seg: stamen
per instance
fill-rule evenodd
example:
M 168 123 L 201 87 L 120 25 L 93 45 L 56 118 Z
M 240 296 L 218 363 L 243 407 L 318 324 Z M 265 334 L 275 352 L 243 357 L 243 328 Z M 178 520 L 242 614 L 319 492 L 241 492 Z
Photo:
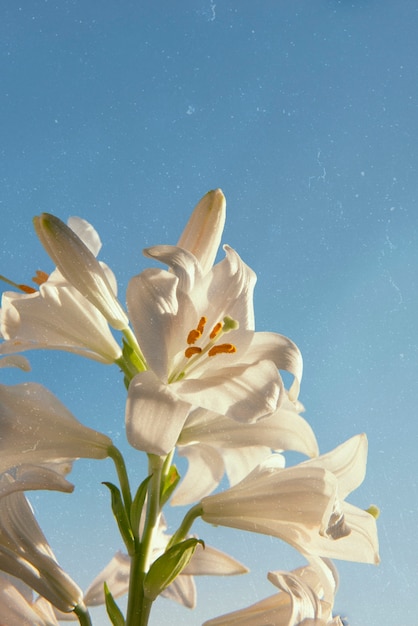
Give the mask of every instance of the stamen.
M 215 345 L 209 350 L 208 355 L 209 357 L 214 356 L 221 353 L 228 353 L 226 354 L 234 353 L 237 351 L 237 347 L 232 344 L 228 343 L 224 343 L 224 344 Z
M 27 285 L 23 284 L 18 284 L 8 279 L 2 275 L 0 275 L 0 280 L 1 280 L 25 293 L 32 294 L 32 293 L 36 293 L 37 290 Z
M 210 334 L 210 339 L 213 340 L 219 334 L 222 329 L 223 324 L 221 323 L 223 322 L 218 322 L 213 328 Z
M 185 351 L 185 356 L 186 358 L 190 358 L 193 356 L 202 352 L 202 350 L 200 347 L 194 346 L 189 346 Z
M 189 333 L 187 338 L 187 342 L 189 345 L 193 344 L 200 338 L 202 333 L 197 329 L 192 329 Z
M 25 293 L 30 294 L 36 293 L 37 291 L 36 289 L 31 287 L 27 285 L 22 284 L 18 284 L 17 287 L 22 291 Z
M 205 326 L 207 322 L 207 318 L 204 316 L 202 316 L 197 327 L 197 330 L 202 334 L 203 334 Z
M 47 281 L 49 277 L 49 274 L 41 270 L 36 270 L 36 274 L 33 278 L 32 276 L 32 281 L 36 284 L 41 285 Z

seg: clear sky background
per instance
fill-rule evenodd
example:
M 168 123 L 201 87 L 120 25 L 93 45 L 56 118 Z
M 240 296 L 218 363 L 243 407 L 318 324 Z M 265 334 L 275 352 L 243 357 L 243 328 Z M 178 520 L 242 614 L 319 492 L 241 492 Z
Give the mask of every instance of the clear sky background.
M 19 282 L 28 282 L 35 269 L 53 269 L 32 230 L 32 216 L 46 210 L 64 219 L 79 214 L 94 224 L 104 241 L 101 256 L 117 275 L 122 301 L 129 277 L 147 267 L 141 251 L 147 245 L 176 242 L 193 206 L 208 189 L 221 186 L 228 200 L 228 217 L 224 238 L 258 274 L 255 302 L 257 330 L 273 330 L 291 337 L 303 351 L 305 367 L 301 398 L 324 453 L 359 431 L 369 434 L 368 478 L 350 501 L 366 509 L 373 502 L 381 507 L 379 526 L 382 564 L 378 567 L 338 562 L 341 582 L 335 608 L 355 626 L 418 625 L 417 405 L 418 129 L 418 9 L 415 0 L 306 1 L 190 0 L 184 1 L 24 0 L 0 4 L 0 165 L 1 273 Z M 100 481 L 114 479 L 111 463 L 79 461 L 72 473 L 75 494 L 35 494 L 30 497 L 44 530 L 62 564 L 84 588 L 121 545 L 108 506 L 109 496 Z M 32 380 L 48 385 L 82 422 L 110 434 L 125 453 L 138 481 L 145 471 L 141 455 L 126 446 L 124 431 L 124 392 L 118 371 L 74 356 L 49 352 L 30 354 L 32 373 L 1 372 L 6 384 Z M 304 563 L 298 554 L 277 540 L 203 527 L 202 538 L 242 559 L 253 571 L 243 578 L 198 581 L 198 606 L 194 613 L 163 600 L 156 604 L 152 624 L 201 624 L 204 619 L 249 604 L 275 591 L 265 578 L 269 569 L 290 569 Z M 98 626 L 107 622 L 99 610 Z

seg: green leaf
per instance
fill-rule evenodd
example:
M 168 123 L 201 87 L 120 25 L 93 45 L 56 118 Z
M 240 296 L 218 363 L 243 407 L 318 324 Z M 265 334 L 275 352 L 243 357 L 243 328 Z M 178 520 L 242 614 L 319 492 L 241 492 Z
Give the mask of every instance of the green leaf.
M 169 470 L 167 475 L 165 477 L 164 481 L 161 486 L 160 501 L 160 505 L 162 508 L 171 496 L 177 486 L 179 482 L 181 477 L 175 465 L 172 465 Z
M 150 569 L 145 578 L 144 585 L 144 594 L 147 599 L 154 601 L 162 591 L 168 587 L 189 563 L 193 555 L 197 545 L 199 542 L 204 548 L 204 541 L 194 538 L 189 538 L 173 546 L 161 556 L 151 565 Z
M 105 581 L 104 586 L 105 600 L 107 612 L 113 626 L 125 626 L 125 619 L 121 611 L 117 605 Z
M 125 509 L 120 491 L 115 485 L 109 482 L 101 483 L 108 487 L 111 493 L 111 505 L 114 516 L 116 520 L 123 540 L 127 548 L 129 554 L 132 554 L 134 550 L 134 536 L 130 524 L 128 516 Z
M 140 484 L 137 491 L 131 506 L 130 517 L 131 527 L 135 535 L 139 532 L 139 527 L 141 515 L 143 508 L 147 492 L 149 482 L 153 475 L 150 475 Z

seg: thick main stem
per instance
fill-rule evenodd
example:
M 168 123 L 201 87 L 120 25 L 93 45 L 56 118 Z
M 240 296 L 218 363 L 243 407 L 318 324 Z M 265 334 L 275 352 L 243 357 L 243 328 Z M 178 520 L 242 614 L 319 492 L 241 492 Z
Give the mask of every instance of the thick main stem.
M 144 594 L 144 581 L 149 568 L 152 551 L 153 537 L 158 525 L 160 513 L 160 496 L 162 469 L 166 458 L 153 455 L 148 455 L 149 461 L 149 471 L 152 476 L 149 486 L 146 516 L 142 536 L 136 540 L 135 553 L 131 558 L 131 566 L 128 603 L 126 621 L 126 626 L 147 626 L 152 603 Z

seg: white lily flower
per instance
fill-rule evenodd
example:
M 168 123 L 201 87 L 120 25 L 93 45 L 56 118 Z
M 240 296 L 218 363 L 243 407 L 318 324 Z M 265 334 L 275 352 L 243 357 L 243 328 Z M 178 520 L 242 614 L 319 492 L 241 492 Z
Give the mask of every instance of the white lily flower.
M 59 626 L 50 604 L 45 601 L 34 600 L 32 590 L 20 580 L 6 574 L 0 574 L 0 606 L 1 624 L 8 626 Z
M 274 454 L 262 463 L 238 484 L 220 493 L 204 497 L 201 501 L 202 519 L 208 523 L 276 536 L 297 547 L 306 547 L 307 542 L 312 543 L 316 537 L 327 532 L 337 497 L 337 479 L 332 473 L 320 467 L 306 468 L 301 465 L 284 469 Z
M 71 228 L 65 224 L 58 218 L 46 212 L 34 218 L 34 225 L 39 238 L 45 249 L 67 281 L 73 286 L 102 313 L 111 326 L 121 331 L 128 327 L 128 318 L 117 298 L 105 270 L 95 257 L 95 253 L 100 243 L 97 233 L 92 242 L 93 252 L 76 233 L 74 228 L 84 235 L 88 234 L 92 238 L 91 226 L 85 222 L 80 226 L 79 218 L 70 222 Z
M 101 459 L 106 458 L 112 442 L 107 436 L 81 424 L 51 392 L 41 385 L 34 383 L 25 383 L 12 386 L 0 385 L 0 427 L 2 435 L 0 439 L 0 472 L 24 464 L 43 464 L 82 457 Z
M 2 297 L 2 307 L 0 313 L 0 321 L 2 336 L 6 341 L 0 345 L 0 354 L 8 354 L 34 349 L 56 349 L 72 352 L 105 363 L 113 363 L 122 356 L 121 348 L 115 340 L 103 315 L 75 288 L 67 282 L 59 271 L 55 270 L 36 292 L 30 294 L 11 292 L 5 292 Z
M 210 546 L 202 547 L 199 543 L 189 563 L 171 584 L 162 592 L 161 596 L 175 601 L 188 608 L 193 608 L 196 603 L 196 590 L 193 576 L 200 575 L 216 575 L 221 576 L 247 573 L 248 569 L 233 557 Z M 86 591 L 85 596 L 85 602 L 88 607 L 105 603 L 104 592 L 105 581 L 114 598 L 120 597 L 129 591 L 130 558 L 119 551 L 94 580 Z M 166 524 L 162 515 L 159 521 L 159 525 L 154 537 L 152 555 L 152 562 L 162 555 L 171 537 L 165 533 Z
M 189 247 L 156 246 L 145 251 L 146 255 L 170 265 L 170 271 L 149 268 L 131 280 L 127 292 L 128 311 L 148 369 L 136 375 L 130 384 L 126 415 L 127 437 L 133 447 L 158 455 L 167 454 L 174 446 L 192 407 L 199 407 L 242 422 L 256 421 L 273 413 L 278 407 L 283 395 L 283 384 L 277 369 L 287 369 L 297 378 L 301 377 L 302 364 L 299 350 L 288 338 L 272 333 L 255 333 L 252 297 L 256 276 L 232 248 L 226 247 L 226 258 L 211 269 L 210 264 L 214 258 L 220 237 L 220 227 L 211 228 L 211 224 L 223 225 L 223 217 L 216 219 L 216 213 L 224 214 L 221 191 L 217 191 L 207 195 L 198 209 L 180 242 Z M 210 211 L 210 219 L 204 216 Z
M 276 626 L 292 626 L 306 624 L 312 626 L 343 626 L 339 617 L 332 618 L 332 610 L 337 584 L 337 577 L 335 569 L 331 562 L 322 561 L 320 566 L 318 562 L 313 565 L 306 566 L 290 572 L 275 571 L 268 574 L 268 580 L 278 588 L 280 592 L 244 609 L 233 612 L 205 622 L 204 626 L 228 626 L 234 624 L 240 624 L 240 626 L 260 626 L 260 624 L 270 624 Z M 322 585 L 321 568 L 323 572 L 328 568 L 328 578 L 333 577 L 334 585 L 330 597 Z
M 368 444 L 366 434 L 360 434 L 348 440 L 330 452 L 319 457 L 302 463 L 303 466 L 313 468 L 321 467 L 333 473 L 338 481 L 338 491 L 339 505 L 335 508 L 327 534 L 316 538 L 315 545 L 309 546 L 309 552 L 324 557 L 376 564 L 380 563 L 376 520 L 375 517 L 366 511 L 345 501 L 345 498 L 363 482 L 366 471 Z
M 192 411 L 183 428 L 177 443 L 178 453 L 188 459 L 189 465 L 187 473 L 172 497 L 171 504 L 176 505 L 190 504 L 211 493 L 219 485 L 225 470 L 231 487 L 239 482 L 274 451 L 294 450 L 311 457 L 318 456 L 318 447 L 315 436 L 310 426 L 298 413 L 304 409 L 300 403 L 294 403 L 285 397 L 280 408 L 270 416 L 254 423 L 244 424 L 227 417 L 199 409 Z
M 379 563 L 377 533 L 375 519 L 368 513 L 341 500 L 361 483 L 364 477 L 367 452 L 367 438 L 359 434 L 327 454 L 286 469 L 278 467 L 274 456 L 265 461 L 238 484 L 224 492 L 202 498 L 201 505 L 203 510 L 202 517 L 205 522 L 276 536 L 284 540 L 305 554 L 371 563 Z
M 36 521 L 29 503 L 21 492 L 15 492 L 1 498 L 0 503 L 0 569 L 20 579 L 62 611 L 69 612 L 84 601 L 81 590 L 61 568 Z

